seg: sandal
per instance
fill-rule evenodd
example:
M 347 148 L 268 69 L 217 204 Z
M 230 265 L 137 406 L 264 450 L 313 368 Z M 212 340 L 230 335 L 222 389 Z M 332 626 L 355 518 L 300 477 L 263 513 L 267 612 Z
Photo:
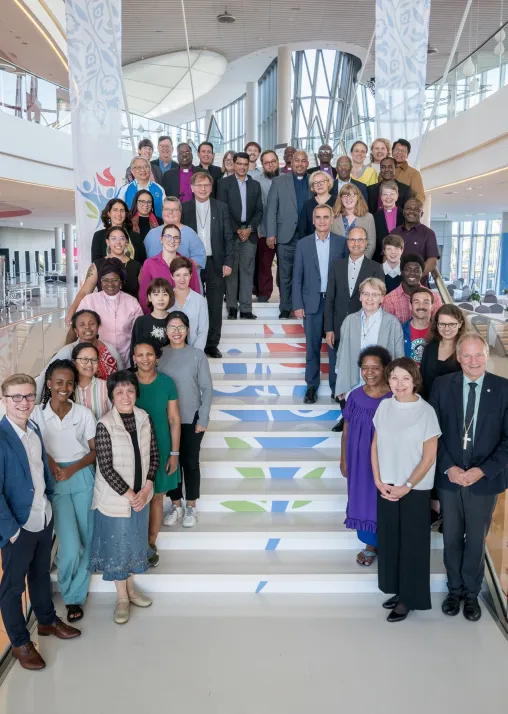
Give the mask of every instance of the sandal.
M 358 564 L 364 567 L 370 567 L 373 563 L 377 557 L 377 551 L 368 550 L 364 549 L 358 553 L 356 560 Z M 362 561 L 361 556 L 364 556 Z
M 67 621 L 71 623 L 77 622 L 83 618 L 84 614 L 82 607 L 79 605 L 66 605 L 67 611 Z

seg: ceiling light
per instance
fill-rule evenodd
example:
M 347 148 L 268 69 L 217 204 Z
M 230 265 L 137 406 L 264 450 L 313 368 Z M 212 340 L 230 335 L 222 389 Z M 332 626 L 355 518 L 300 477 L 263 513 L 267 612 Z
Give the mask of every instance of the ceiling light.
M 458 191 L 448 191 L 450 192 L 445 192 L 444 195 L 449 195 L 458 194 Z
M 235 22 L 236 18 L 232 15 L 225 9 L 224 13 L 219 14 L 217 17 L 217 22 L 220 24 L 231 24 Z

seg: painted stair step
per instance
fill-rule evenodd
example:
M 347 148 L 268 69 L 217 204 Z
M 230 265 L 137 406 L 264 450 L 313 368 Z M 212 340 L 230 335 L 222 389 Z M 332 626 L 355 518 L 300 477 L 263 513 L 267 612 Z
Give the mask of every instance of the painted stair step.
M 258 355 L 250 353 L 236 354 L 223 354 L 223 358 L 208 360 L 212 377 L 216 374 L 246 374 L 250 375 L 259 374 L 282 374 L 304 375 L 306 366 L 305 354 L 287 354 L 283 353 L 266 355 Z M 329 372 L 329 362 L 328 355 L 322 353 L 320 363 L 320 373 L 326 376 Z
M 304 422 L 315 421 L 325 421 L 336 420 L 340 417 L 341 411 L 340 405 L 327 400 L 326 404 L 316 405 L 304 405 L 300 397 L 295 408 L 283 404 L 268 406 L 261 404 L 255 404 L 251 406 L 231 401 L 227 404 L 216 404 L 215 399 L 212 405 L 210 416 L 211 420 L 235 421 L 300 421 Z
M 304 330 L 302 321 L 298 320 L 267 320 L 259 320 L 224 320 L 222 326 L 222 335 L 226 337 L 247 332 L 252 335 L 273 336 L 282 335 L 304 337 Z
M 213 390 L 214 396 L 227 396 L 231 395 L 240 396 L 287 396 L 304 397 L 307 386 L 303 375 L 284 372 L 273 374 L 232 374 L 214 373 L 213 378 Z M 319 395 L 330 397 L 330 388 L 327 380 L 324 375 L 318 391 Z
M 278 303 L 261 303 L 253 302 L 252 307 L 252 312 L 259 317 L 257 319 L 279 319 L 280 309 Z M 228 311 L 226 307 L 224 307 L 223 312 L 223 319 L 227 319 Z
M 258 480 L 269 479 L 281 480 L 320 479 L 342 479 L 339 466 L 340 448 L 326 449 L 299 450 L 296 454 L 294 449 L 213 449 L 201 448 L 200 458 L 202 483 L 209 478 Z
M 196 551 L 192 552 L 160 552 L 160 563 L 158 567 L 135 577 L 142 591 L 153 593 L 162 592 L 218 592 L 273 593 L 355 593 L 378 592 L 377 565 L 373 564 L 370 568 L 362 568 L 356 564 L 357 546 L 347 550 L 323 553 L 265 551 L 248 553 Z M 444 592 L 446 588 L 446 579 L 441 552 L 431 551 L 431 588 L 433 592 Z M 91 577 L 90 592 L 114 592 L 115 588 L 113 583 L 104 582 L 101 575 L 95 574 Z M 56 572 L 52 572 L 53 586 L 57 589 Z
M 202 441 L 202 447 L 217 448 L 243 449 L 250 448 L 277 449 L 291 448 L 300 449 L 340 447 L 342 434 L 331 431 L 336 422 L 332 421 L 314 422 L 310 420 L 304 423 L 298 421 L 294 422 L 271 421 L 265 422 L 243 422 L 211 421 Z

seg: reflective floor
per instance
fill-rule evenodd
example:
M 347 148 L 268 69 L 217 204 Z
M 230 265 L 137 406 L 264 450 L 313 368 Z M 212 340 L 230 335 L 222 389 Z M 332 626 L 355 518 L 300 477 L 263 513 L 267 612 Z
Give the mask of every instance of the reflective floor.
M 468 623 L 462 616 L 447 618 L 440 613 L 441 594 L 434 596 L 434 610 L 412 615 L 404 623 L 388 624 L 381 606 L 383 595 L 300 596 L 276 595 L 157 595 L 149 610 L 133 609 L 130 622 L 125 627 L 113 624 L 114 595 L 90 595 L 87 605 L 82 638 L 67 643 L 44 637 L 40 648 L 49 665 L 44 672 L 29 673 L 14 665 L 0 689 L 0 710 L 5 714 L 101 714 L 116 712 L 123 714 L 154 714 L 162 711 L 192 714 L 307 714 L 311 712 L 345 712 L 357 714 L 475 714 L 480 711 L 500 714 L 507 709 L 508 681 L 506 674 L 507 641 L 486 611 L 479 623 Z

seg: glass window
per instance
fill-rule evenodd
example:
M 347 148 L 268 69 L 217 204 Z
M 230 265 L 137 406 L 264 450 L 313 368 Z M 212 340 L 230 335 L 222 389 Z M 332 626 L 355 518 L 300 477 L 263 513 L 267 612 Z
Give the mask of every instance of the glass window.
M 450 280 L 455 281 L 457 278 L 457 270 L 458 248 L 458 239 L 456 235 L 452 236 L 451 243 L 450 271 Z
M 469 269 L 471 253 L 471 237 L 462 236 L 462 259 L 460 269 L 460 276 L 464 279 L 465 283 L 469 281 Z

